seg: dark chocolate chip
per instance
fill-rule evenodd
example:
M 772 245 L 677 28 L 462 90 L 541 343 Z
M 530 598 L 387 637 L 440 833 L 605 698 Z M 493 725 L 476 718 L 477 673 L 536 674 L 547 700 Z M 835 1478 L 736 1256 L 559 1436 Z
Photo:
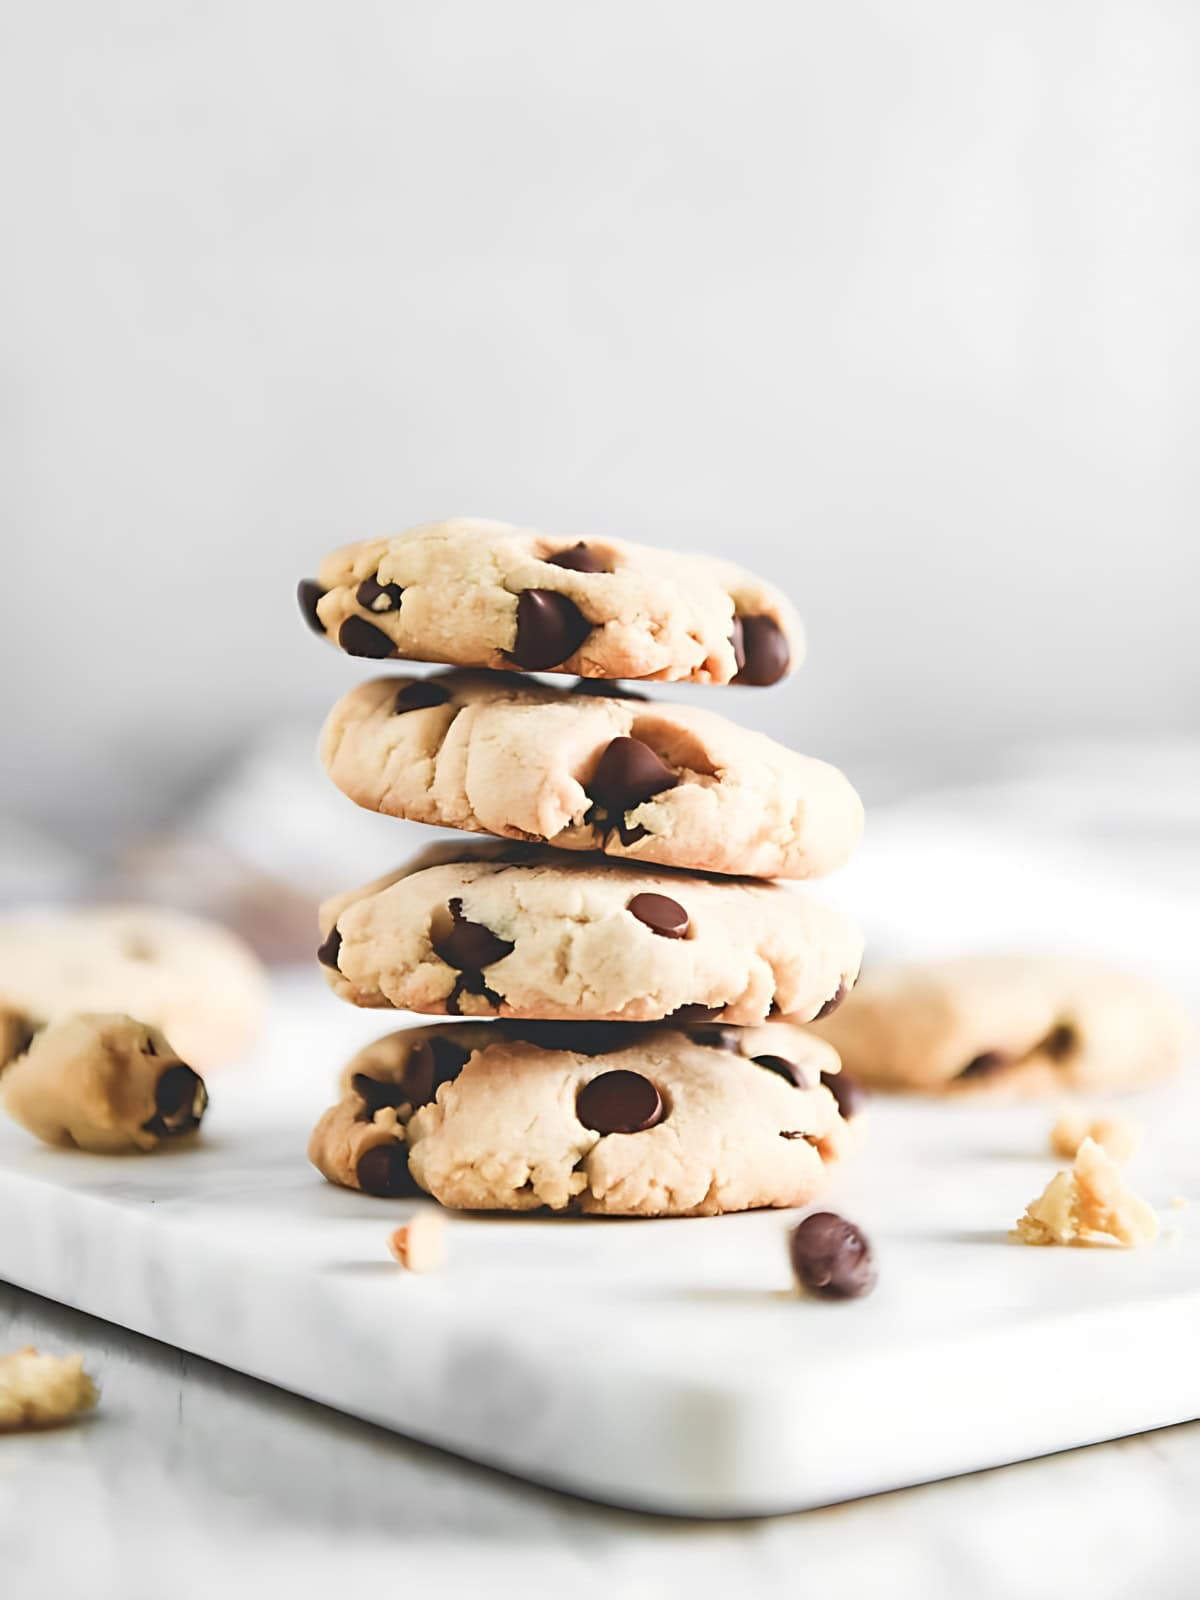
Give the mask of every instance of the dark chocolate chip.
M 143 1049 L 143 1053 L 151 1057 L 157 1057 L 158 1052 L 153 1037 L 147 1036 Z
M 595 1056 L 614 1052 L 630 1047 L 643 1032 L 636 1024 L 584 1020 L 523 1022 L 513 1027 L 504 1026 L 507 1036 L 521 1040 L 537 1048 L 552 1051 L 567 1051 L 589 1056 Z
M 858 1226 L 833 1213 L 820 1211 L 804 1219 L 790 1234 L 789 1247 L 792 1268 L 800 1285 L 812 1293 L 829 1298 L 850 1298 L 865 1295 L 874 1287 L 877 1277 L 877 1268 L 869 1242 Z
M 335 924 L 327 937 L 317 950 L 317 958 L 321 963 L 336 971 L 340 971 L 338 960 L 342 939 L 340 932 Z
M 155 1115 L 143 1125 L 144 1130 L 159 1137 L 177 1136 L 188 1133 L 198 1127 L 208 1103 L 208 1095 L 203 1081 L 193 1069 L 182 1063 L 175 1063 L 162 1073 L 155 1086 Z
M 741 684 L 756 686 L 769 686 L 775 684 L 787 673 L 790 663 L 790 649 L 784 632 L 773 619 L 765 615 L 741 617 L 743 662 L 735 680 Z
M 788 1141 L 804 1140 L 815 1148 L 819 1146 L 819 1140 L 813 1135 L 803 1130 L 780 1130 L 780 1137 Z
M 707 1006 L 697 1003 L 686 1003 L 668 1015 L 663 1021 L 684 1024 L 709 1022 L 721 1015 L 725 1006 Z
M 730 1026 L 707 1028 L 696 1028 L 691 1034 L 691 1039 L 696 1044 L 733 1053 L 738 1051 L 740 1046 L 740 1029 Z
M 450 928 L 444 932 L 431 931 L 431 942 L 437 955 L 449 965 L 465 972 L 477 973 L 499 961 L 513 950 L 514 943 L 502 939 L 484 925 L 470 921 L 462 915 L 462 899 L 455 898 L 450 901 L 448 907 L 452 920 Z
M 618 682 L 604 679 L 580 677 L 571 688 L 570 693 L 591 697 L 602 697 L 647 702 L 650 698 L 641 692 L 632 690 Z
M 548 563 L 563 569 L 587 573 L 602 573 L 611 570 L 601 558 L 581 540 L 574 546 L 563 550 L 551 557 L 546 558 Z
M 842 1003 L 849 991 L 849 987 L 845 981 L 841 979 L 835 992 L 820 1008 L 815 1014 L 813 1021 L 820 1020 L 835 1011 Z
M 605 749 L 585 790 L 589 797 L 608 811 L 620 813 L 633 808 L 654 796 L 673 788 L 680 782 L 679 776 L 663 763 L 654 751 L 642 741 L 632 737 L 620 736 L 611 740 Z
M 779 1075 L 795 1087 L 801 1089 L 810 1087 L 809 1080 L 801 1069 L 787 1059 L 773 1055 L 763 1055 L 752 1058 L 755 1063 Z
M 338 642 L 343 651 L 355 657 L 381 659 L 392 656 L 395 651 L 395 644 L 383 631 L 368 621 L 358 616 L 350 616 L 344 620 L 339 629 Z
M 689 916 L 685 909 L 670 897 L 654 893 L 638 893 L 628 903 L 627 908 L 636 919 L 657 935 L 672 939 L 681 939 L 687 936 L 689 928 Z
M 1001 1051 L 990 1051 L 982 1053 L 971 1060 L 957 1075 L 957 1079 L 979 1079 L 989 1077 L 1013 1064 L 1013 1058 L 1009 1053 Z
M 297 599 L 303 616 L 307 624 L 316 633 L 324 637 L 324 628 L 317 614 L 317 605 L 327 591 L 314 581 L 306 579 L 300 581 L 297 586 Z
M 592 626 L 570 599 L 553 591 L 528 588 L 518 596 L 516 634 L 510 656 L 518 665 L 529 670 L 547 669 L 559 665 L 575 652 L 591 632 Z
M 417 680 L 407 684 L 398 691 L 395 697 L 392 714 L 402 714 L 419 709 L 431 708 L 442 705 L 450 701 L 452 693 L 443 685 L 433 680 Z
M 356 592 L 356 598 L 359 605 L 377 613 L 390 612 L 399 608 L 403 591 L 399 585 L 394 583 L 380 585 L 375 577 L 369 577 L 361 582 Z
M 1074 1052 L 1079 1047 L 1079 1035 L 1071 1023 L 1060 1023 L 1037 1045 L 1037 1052 L 1054 1061 L 1061 1061 Z
M 741 618 L 735 616 L 730 637 L 730 642 L 733 649 L 735 660 L 736 674 L 740 674 L 744 668 L 746 663 L 743 622 Z
M 653 1083 L 639 1073 L 620 1069 L 604 1073 L 593 1079 L 580 1090 L 576 1103 L 576 1115 L 583 1125 L 603 1134 L 630 1133 L 647 1130 L 663 1120 L 664 1110 L 661 1096 Z
M 649 830 L 639 824 L 631 828 L 619 823 L 617 830 L 618 836 L 622 845 L 627 848 L 632 846 L 648 835 Z
M 397 1109 L 411 1103 L 408 1092 L 403 1082 L 378 1080 L 365 1073 L 355 1073 L 351 1079 L 351 1089 L 363 1100 L 365 1114 L 360 1120 L 371 1120 L 377 1110 L 387 1108 Z
M 821 1073 L 821 1082 L 832 1094 L 837 1104 L 840 1115 L 845 1119 L 849 1119 L 863 1110 L 868 1100 L 866 1092 L 857 1081 L 843 1070 L 835 1074 Z
M 356 1166 L 356 1176 L 359 1188 L 364 1192 L 375 1196 L 392 1198 L 413 1196 L 419 1191 L 409 1172 L 407 1148 L 403 1142 L 397 1141 L 375 1146 L 365 1152 L 359 1159 Z
M 469 1050 L 450 1039 L 437 1035 L 420 1040 L 410 1053 L 404 1070 L 403 1085 L 409 1103 L 416 1109 L 434 1101 L 438 1088 L 456 1078 L 470 1056 Z

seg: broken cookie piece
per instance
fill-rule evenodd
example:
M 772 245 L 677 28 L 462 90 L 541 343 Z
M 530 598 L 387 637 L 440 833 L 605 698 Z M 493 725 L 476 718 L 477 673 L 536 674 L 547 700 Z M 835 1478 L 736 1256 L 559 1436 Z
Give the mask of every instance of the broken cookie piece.
M 1160 1230 L 1155 1210 L 1127 1186 L 1115 1161 L 1094 1139 L 1084 1138 L 1071 1169 L 1058 1172 L 1040 1197 L 1031 1202 L 1017 1223 L 1012 1237 L 1028 1245 L 1119 1245 L 1131 1249 L 1152 1243 Z
M 187 1136 L 198 1128 L 208 1102 L 205 1084 L 195 1071 L 180 1059 L 160 1030 L 121 1014 L 80 1014 L 49 1025 L 37 1034 L 27 1052 L 7 1067 L 0 1085 L 0 1100 L 10 1116 L 47 1144 L 78 1148 L 100 1154 L 154 1150 L 161 1142 Z
M 392 1231 L 388 1241 L 389 1250 L 396 1261 L 408 1271 L 420 1273 L 438 1269 L 446 1262 L 445 1219 L 433 1208 L 423 1207 L 412 1216 L 409 1221 Z
M 1050 1141 L 1054 1154 L 1069 1159 L 1074 1159 L 1085 1140 L 1090 1138 L 1102 1147 L 1114 1161 L 1122 1164 L 1128 1161 L 1141 1142 L 1142 1129 L 1136 1122 L 1116 1116 L 1092 1116 L 1079 1110 L 1067 1110 L 1061 1114 L 1051 1130 Z
M 95 1408 L 98 1397 L 95 1385 L 83 1368 L 83 1357 L 78 1354 L 62 1358 L 40 1353 L 32 1346 L 0 1358 L 0 1432 L 51 1427 Z

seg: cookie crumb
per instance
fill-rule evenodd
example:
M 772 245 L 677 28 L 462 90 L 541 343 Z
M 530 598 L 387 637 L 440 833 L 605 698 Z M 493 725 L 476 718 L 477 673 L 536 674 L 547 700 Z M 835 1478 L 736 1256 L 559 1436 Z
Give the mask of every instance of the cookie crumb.
M 1084 1141 L 1089 1138 L 1101 1146 L 1115 1162 L 1124 1163 L 1128 1161 L 1141 1142 L 1143 1130 L 1140 1125 L 1131 1120 L 1115 1116 L 1092 1116 L 1080 1110 L 1066 1110 L 1061 1114 L 1051 1130 L 1050 1138 L 1051 1148 L 1056 1155 L 1073 1160 L 1077 1155 Z
M 1131 1249 L 1152 1243 L 1160 1226 L 1154 1209 L 1126 1185 L 1115 1161 L 1097 1141 L 1085 1136 L 1071 1169 L 1059 1172 L 1018 1221 L 1011 1237 L 1029 1245 L 1090 1245 L 1117 1244 Z
M 444 1265 L 446 1257 L 444 1217 L 432 1209 L 421 1209 L 406 1223 L 395 1229 L 388 1239 L 389 1250 L 396 1261 L 409 1271 L 420 1273 L 438 1269 Z
M 63 1358 L 42 1354 L 31 1346 L 0 1358 L 0 1433 L 51 1427 L 94 1409 L 99 1394 L 93 1381 L 83 1369 L 83 1357 L 79 1353 Z

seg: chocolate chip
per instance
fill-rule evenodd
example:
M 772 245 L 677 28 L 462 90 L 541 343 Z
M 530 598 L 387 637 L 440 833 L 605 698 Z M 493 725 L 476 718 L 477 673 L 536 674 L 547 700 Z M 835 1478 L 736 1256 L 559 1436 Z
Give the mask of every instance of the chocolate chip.
M 407 1148 L 403 1142 L 397 1141 L 375 1146 L 365 1152 L 359 1159 L 356 1166 L 356 1176 L 359 1188 L 364 1192 L 375 1196 L 392 1198 L 412 1196 L 420 1192 L 409 1172 Z
M 770 686 L 779 681 L 787 672 L 790 664 L 790 649 L 785 635 L 777 623 L 767 615 L 741 617 L 742 648 L 744 659 L 735 679 L 738 683 L 756 686 Z
M 419 709 L 431 708 L 442 705 L 450 701 L 451 693 L 445 686 L 435 681 L 427 680 L 417 680 L 407 684 L 397 692 L 393 707 L 393 714 L 402 714 Z
M 820 1141 L 813 1135 L 803 1130 L 780 1130 L 779 1135 L 783 1139 L 791 1141 L 804 1140 L 815 1148 L 819 1148 Z
M 654 751 L 642 741 L 632 737 L 620 736 L 611 740 L 605 749 L 586 788 L 589 797 L 608 811 L 621 813 L 633 808 L 654 796 L 675 787 L 680 781 L 679 776 L 663 763 Z
M 317 959 L 323 964 L 336 971 L 340 971 L 338 960 L 342 939 L 340 932 L 335 924 L 326 938 L 317 950 Z
M 366 609 L 379 613 L 394 611 L 399 608 L 403 591 L 399 585 L 394 583 L 380 585 L 375 577 L 369 577 L 361 582 L 356 592 L 356 598 L 359 605 Z
M 736 674 L 740 674 L 744 668 L 746 663 L 743 622 L 741 618 L 735 616 L 730 636 L 730 642 L 733 649 L 735 660 Z
M 574 546 L 563 550 L 551 557 L 546 558 L 548 563 L 563 569 L 587 573 L 602 573 L 612 570 L 582 540 Z
M 593 1079 L 580 1090 L 576 1103 L 576 1115 L 582 1124 L 602 1134 L 631 1133 L 647 1130 L 663 1120 L 664 1110 L 661 1096 L 653 1083 L 639 1073 L 620 1069 L 604 1073 Z
M 435 1100 L 437 1091 L 443 1084 L 452 1082 L 459 1074 L 472 1052 L 450 1039 L 436 1035 L 419 1041 L 410 1053 L 404 1069 L 403 1084 L 409 1103 L 416 1109 Z
M 844 1071 L 834 1074 L 821 1072 L 821 1082 L 832 1094 L 837 1104 L 840 1115 L 846 1120 L 863 1111 L 868 1099 L 866 1092 L 857 1081 Z
M 383 631 L 368 621 L 357 616 L 350 616 L 341 623 L 338 635 L 338 642 L 343 651 L 353 656 L 365 658 L 380 659 L 392 656 L 395 652 L 395 644 Z
M 151 1057 L 157 1057 L 158 1052 L 153 1037 L 147 1036 L 143 1049 L 143 1053 Z
M 628 848 L 648 836 L 649 830 L 640 824 L 630 828 L 622 823 L 618 825 L 617 832 L 622 846 Z
M 789 1243 L 791 1263 L 798 1283 L 810 1292 L 826 1298 L 851 1298 L 865 1295 L 874 1287 L 877 1277 L 877 1268 L 869 1242 L 857 1226 L 834 1213 L 820 1211 L 804 1219 L 791 1233 Z
M 632 690 L 617 682 L 605 679 L 580 677 L 571 687 L 570 693 L 584 696 L 613 698 L 644 702 L 649 700 L 648 696 L 640 692 Z
M 509 656 L 521 666 L 529 670 L 547 669 L 559 665 L 576 651 L 591 631 L 592 626 L 570 599 L 553 591 L 528 588 L 518 596 L 516 637 Z
M 812 1019 L 814 1021 L 822 1019 L 836 1010 L 842 1003 L 849 991 L 849 987 L 844 980 L 840 980 L 835 993 L 821 1006 Z
M 809 1080 L 801 1069 L 787 1059 L 773 1055 L 763 1055 L 752 1058 L 755 1063 L 779 1075 L 795 1087 L 801 1089 L 810 1087 Z
M 552 1051 L 567 1051 L 589 1056 L 595 1056 L 615 1052 L 629 1047 L 644 1032 L 638 1026 L 619 1022 L 591 1021 L 540 1021 L 522 1023 L 515 1027 L 504 1025 L 507 1036 L 521 1040 L 537 1048 Z
M 689 916 L 685 909 L 671 898 L 655 893 L 638 893 L 628 903 L 627 908 L 633 916 L 655 934 L 669 939 L 681 939 L 687 936 L 689 928 Z
M 303 616 L 307 624 L 316 633 L 324 637 L 324 628 L 317 614 L 317 604 L 323 598 L 327 591 L 314 581 L 306 579 L 300 581 L 297 586 L 297 599 Z
M 1037 1045 L 1037 1052 L 1055 1061 L 1061 1061 L 1074 1052 L 1079 1047 L 1079 1037 L 1076 1029 L 1069 1023 L 1060 1023 Z
M 697 1003 L 685 1003 L 666 1016 L 663 1021 L 686 1024 L 711 1021 L 720 1016 L 725 1006 L 707 1006 Z
M 708 1028 L 696 1028 L 691 1034 L 692 1041 L 699 1045 L 736 1054 L 740 1047 L 740 1029 L 730 1026 Z
M 387 1108 L 398 1109 L 411 1102 L 403 1082 L 378 1080 L 365 1073 L 354 1073 L 351 1079 L 351 1089 L 363 1100 L 365 1115 L 360 1120 L 371 1120 L 377 1110 Z
M 175 1063 L 162 1073 L 155 1086 L 155 1115 L 143 1125 L 144 1130 L 159 1137 L 177 1136 L 191 1132 L 198 1126 L 208 1103 L 208 1095 L 203 1081 L 193 1069 L 182 1063 Z
M 971 1060 L 957 1075 L 957 1079 L 979 1079 L 989 1077 L 1013 1064 L 1013 1057 L 1008 1053 L 1001 1051 L 990 1051 L 982 1053 Z
M 448 909 L 452 919 L 451 927 L 445 931 L 436 931 L 431 927 L 431 942 L 437 955 L 449 965 L 461 971 L 480 972 L 508 955 L 514 948 L 514 942 L 503 940 L 484 925 L 468 920 L 462 915 L 462 899 L 455 898 L 449 902 Z

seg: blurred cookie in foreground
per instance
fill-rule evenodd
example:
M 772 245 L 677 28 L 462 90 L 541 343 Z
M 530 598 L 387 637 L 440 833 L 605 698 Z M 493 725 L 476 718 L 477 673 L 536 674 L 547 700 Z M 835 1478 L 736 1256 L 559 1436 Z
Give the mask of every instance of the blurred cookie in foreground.
M 992 955 L 879 967 L 864 974 L 840 1010 L 815 1023 L 815 1032 L 833 1044 L 850 1074 L 873 1088 L 941 1093 L 998 1092 L 1036 1096 L 1070 1090 L 1136 1088 L 1174 1072 L 1194 1045 L 1193 1024 L 1176 998 L 1151 982 L 1091 960 Z
M 9 1066 L 0 1081 L 0 1103 L 9 1115 L 46 1144 L 108 1154 L 155 1150 L 160 1143 L 187 1135 L 198 1129 L 208 1101 L 205 1085 L 193 1068 L 181 1060 L 160 1030 L 120 1014 L 82 1014 L 49 1025 L 37 1034 L 28 1051 Z
M 128 906 L 88 906 L 10 916 L 0 922 L 0 1004 L 41 1024 L 78 1012 L 125 1012 L 165 1031 L 186 1059 L 206 1070 L 241 1056 L 257 1038 L 265 1011 L 266 979 L 260 962 L 242 941 L 215 923 L 174 911 L 132 905 Z
M 53 1427 L 93 1409 L 98 1399 L 96 1386 L 83 1368 L 83 1356 L 76 1354 L 64 1358 L 41 1353 L 31 1346 L 0 1357 L 0 1433 Z

